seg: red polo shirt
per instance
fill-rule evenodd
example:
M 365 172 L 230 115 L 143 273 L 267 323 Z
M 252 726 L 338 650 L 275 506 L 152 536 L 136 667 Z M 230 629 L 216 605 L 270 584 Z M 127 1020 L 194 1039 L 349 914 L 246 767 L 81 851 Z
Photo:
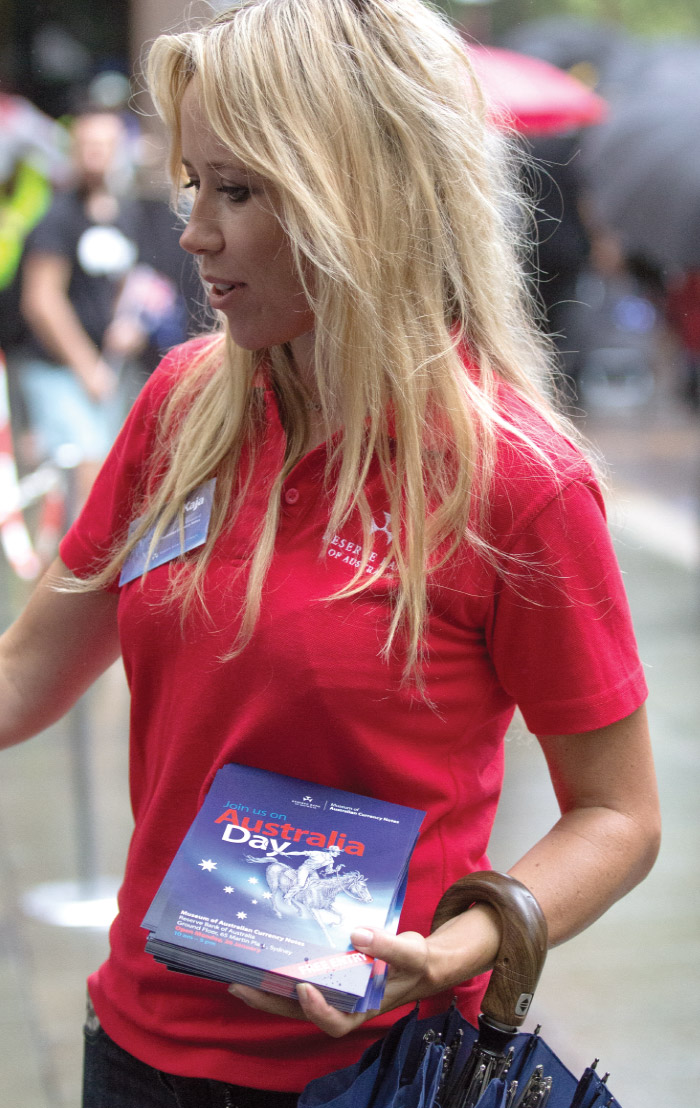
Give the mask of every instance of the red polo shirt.
M 501 406 L 513 421 L 535 433 L 560 474 L 557 482 L 538 455 L 503 433 L 488 507 L 493 541 L 503 553 L 504 575 L 465 547 L 431 581 L 424 698 L 401 683 L 402 658 L 380 659 L 389 618 L 390 582 L 382 580 L 354 599 L 326 600 L 351 577 L 362 549 L 360 518 L 351 518 L 338 535 L 328 534 L 328 507 L 322 491 L 325 451 L 318 447 L 299 462 L 285 481 L 277 541 L 253 638 L 238 658 L 220 661 L 235 635 L 243 583 L 237 572 L 265 507 L 268 489 L 283 455 L 284 437 L 272 395 L 267 397 L 267 422 L 245 508 L 217 543 L 205 583 L 208 617 L 195 608 L 182 627 L 177 607 L 162 603 L 167 565 L 120 589 L 119 622 L 124 663 L 132 694 L 130 783 L 135 825 L 108 962 L 90 979 L 90 992 L 103 1027 L 123 1048 L 161 1070 L 264 1088 L 299 1091 L 309 1079 L 350 1062 L 398 1016 L 390 1012 L 343 1040 L 331 1040 L 307 1024 L 254 1012 L 227 994 L 225 986 L 169 972 L 145 954 L 141 921 L 216 768 L 232 760 L 410 805 L 428 812 L 411 866 L 401 928 L 427 932 L 439 895 L 459 876 L 488 866 L 486 851 L 502 781 L 503 737 L 517 703 L 531 731 L 543 734 L 585 732 L 621 719 L 639 706 L 646 692 L 621 582 L 603 516 L 601 498 L 584 458 L 503 385 Z M 187 371 L 188 347 L 171 353 L 141 393 L 79 519 L 62 544 L 61 555 L 74 572 L 83 576 L 131 521 L 133 493 L 148 471 L 158 413 L 175 375 Z M 367 488 L 374 524 L 374 553 L 381 558 L 392 526 L 378 469 L 372 469 Z M 463 990 L 463 1010 L 474 1021 L 482 984 Z

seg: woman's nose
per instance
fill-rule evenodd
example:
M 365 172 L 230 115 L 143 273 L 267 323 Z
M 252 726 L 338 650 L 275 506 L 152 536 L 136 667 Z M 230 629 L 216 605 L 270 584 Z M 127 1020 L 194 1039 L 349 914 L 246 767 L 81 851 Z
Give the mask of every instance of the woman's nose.
M 186 225 L 180 237 L 180 244 L 184 250 L 194 255 L 214 253 L 221 249 L 223 244 L 222 236 L 217 220 L 200 209 L 198 211 L 198 204 L 195 203 Z

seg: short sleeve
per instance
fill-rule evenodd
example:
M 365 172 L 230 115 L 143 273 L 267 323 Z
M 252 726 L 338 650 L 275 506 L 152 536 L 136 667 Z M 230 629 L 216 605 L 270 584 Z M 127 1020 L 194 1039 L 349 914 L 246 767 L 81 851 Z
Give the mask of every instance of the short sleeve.
M 487 637 L 489 649 L 502 686 L 517 703 L 530 730 L 537 734 L 571 734 L 603 727 L 630 714 L 643 702 L 647 691 L 624 587 L 606 522 L 601 492 L 592 477 L 569 479 L 519 531 L 507 551 L 500 585 L 495 595 Z

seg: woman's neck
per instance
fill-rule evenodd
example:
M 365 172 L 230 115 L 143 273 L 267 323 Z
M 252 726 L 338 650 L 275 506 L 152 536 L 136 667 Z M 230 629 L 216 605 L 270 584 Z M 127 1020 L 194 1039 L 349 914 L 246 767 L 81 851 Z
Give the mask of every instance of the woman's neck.
M 314 366 L 315 350 L 315 333 L 310 331 L 292 340 L 288 345 L 293 359 L 294 369 L 303 388 L 308 424 L 308 433 L 305 450 L 310 451 L 325 442 L 328 437 L 328 428 L 324 418 L 317 386 Z

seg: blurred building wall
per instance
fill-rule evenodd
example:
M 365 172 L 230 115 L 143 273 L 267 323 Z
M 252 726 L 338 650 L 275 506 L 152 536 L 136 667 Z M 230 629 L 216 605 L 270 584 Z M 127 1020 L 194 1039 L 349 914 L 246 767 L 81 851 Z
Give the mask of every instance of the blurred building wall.
M 148 46 L 159 33 L 181 29 L 189 23 L 194 23 L 212 14 L 212 5 L 205 0 L 130 0 L 129 33 L 129 45 L 133 69 L 136 73 L 140 72 Z M 142 120 L 147 129 L 157 129 L 157 122 L 149 111 Z M 137 96 L 142 99 L 145 94 L 141 92 Z
M 145 46 L 160 33 L 171 30 L 176 30 L 189 22 L 195 22 L 212 13 L 212 6 L 205 0 L 130 0 L 130 44 L 133 58 L 136 63 L 142 55 Z

